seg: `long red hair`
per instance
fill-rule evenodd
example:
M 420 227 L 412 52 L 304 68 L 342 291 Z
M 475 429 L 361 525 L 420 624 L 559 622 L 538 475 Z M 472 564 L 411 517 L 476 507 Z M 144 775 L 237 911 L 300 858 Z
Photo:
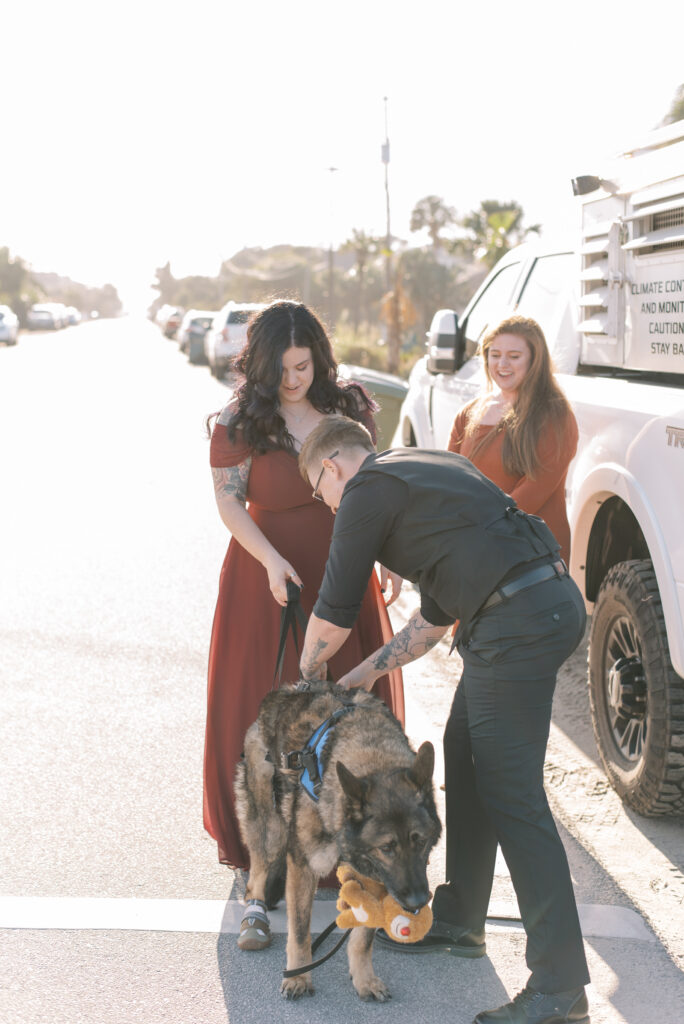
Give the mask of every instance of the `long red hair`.
M 487 393 L 477 400 L 468 419 L 465 436 L 473 436 L 486 411 L 488 396 L 494 386 L 488 364 L 488 352 L 497 337 L 504 334 L 511 334 L 525 341 L 530 351 L 530 365 L 521 384 L 515 403 L 500 420 L 496 430 L 488 431 L 471 452 L 471 458 L 488 445 L 500 429 L 505 431 L 502 449 L 503 464 L 506 472 L 535 479 L 540 468 L 537 450 L 540 435 L 550 429 L 554 431 L 559 446 L 567 417 L 573 414 L 568 401 L 554 377 L 552 364 L 544 334 L 538 323 L 533 319 L 517 315 L 506 318 L 484 337 L 480 349 L 487 378 Z

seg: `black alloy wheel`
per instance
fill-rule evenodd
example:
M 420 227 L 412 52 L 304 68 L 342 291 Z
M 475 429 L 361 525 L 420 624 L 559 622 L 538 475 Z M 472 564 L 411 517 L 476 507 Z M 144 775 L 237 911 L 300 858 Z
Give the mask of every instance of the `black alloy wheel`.
M 609 780 L 624 802 L 642 814 L 649 816 L 684 812 L 684 681 L 674 670 L 671 663 L 660 596 L 652 564 L 648 559 L 618 563 L 609 570 L 599 591 L 592 618 L 589 651 L 589 683 L 592 718 L 598 750 Z

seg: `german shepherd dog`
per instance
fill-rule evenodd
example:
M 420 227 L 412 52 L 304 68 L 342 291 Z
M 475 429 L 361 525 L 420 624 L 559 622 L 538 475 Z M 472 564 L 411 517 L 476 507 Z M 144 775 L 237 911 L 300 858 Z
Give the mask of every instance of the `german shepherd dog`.
M 243 759 L 238 766 L 236 783 L 238 819 L 251 862 L 247 896 L 274 907 L 282 895 L 284 876 L 288 922 L 287 969 L 311 963 L 311 912 L 318 880 L 331 872 L 340 861 L 350 864 L 356 871 L 383 884 L 394 899 L 409 913 L 427 904 L 430 896 L 426 872 L 428 857 L 441 832 L 433 791 L 434 748 L 426 741 L 414 754 L 398 721 L 381 701 L 364 690 L 347 692 L 330 683 L 314 683 L 306 690 L 284 686 L 264 697 L 257 720 L 247 732 Z M 391 994 L 374 972 L 371 957 L 374 929 L 361 926 L 353 928 L 347 949 L 352 982 L 361 999 L 385 1001 Z M 320 756 L 322 778 L 316 800 L 303 789 L 290 752 L 302 751 L 317 728 L 336 712 L 341 714 L 331 729 Z M 281 993 L 291 1000 L 314 991 L 309 972 L 282 981 Z

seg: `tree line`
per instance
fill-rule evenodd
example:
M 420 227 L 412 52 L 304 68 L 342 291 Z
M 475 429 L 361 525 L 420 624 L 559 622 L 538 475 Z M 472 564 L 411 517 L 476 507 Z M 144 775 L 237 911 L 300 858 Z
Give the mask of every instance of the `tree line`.
M 0 303 L 10 306 L 17 315 L 22 326 L 26 326 L 28 311 L 32 305 L 46 301 L 60 302 L 73 307 L 86 314 L 96 311 L 100 317 L 118 316 L 122 310 L 122 304 L 116 288 L 111 283 L 100 287 L 91 287 L 56 274 L 33 271 L 20 256 L 12 256 L 8 247 L 0 247 Z
M 386 240 L 356 227 L 336 251 L 313 247 L 284 245 L 243 249 L 222 264 L 216 277 L 198 276 L 175 278 L 169 263 L 157 269 L 153 286 L 158 294 L 149 310 L 152 317 L 162 305 L 218 311 L 230 299 L 243 302 L 265 302 L 284 297 L 299 299 L 316 308 L 335 337 L 338 358 L 394 372 L 406 372 L 422 351 L 425 333 L 435 310 L 445 307 L 461 310 L 477 285 L 497 260 L 538 226 L 524 227 L 524 209 L 515 201 L 484 200 L 477 209 L 462 217 L 440 197 L 430 194 L 416 203 L 410 218 L 410 232 L 427 234 L 428 244 L 410 246 L 406 241 L 393 237 L 389 251 Z

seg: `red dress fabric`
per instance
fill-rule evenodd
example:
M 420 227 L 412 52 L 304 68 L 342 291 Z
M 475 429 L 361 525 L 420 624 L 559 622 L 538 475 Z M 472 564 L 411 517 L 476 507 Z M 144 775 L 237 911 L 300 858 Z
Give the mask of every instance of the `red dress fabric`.
M 507 472 L 503 465 L 502 454 L 504 431 L 500 430 L 490 443 L 471 459 L 471 452 L 487 433 L 499 430 L 497 425 L 478 425 L 472 436 L 466 436 L 466 427 L 474 406 L 472 401 L 456 414 L 447 449 L 469 458 L 478 469 L 502 490 L 511 496 L 523 511 L 537 515 L 545 521 L 560 544 L 562 557 L 569 563 L 570 543 L 570 530 L 566 509 L 565 486 L 568 467 L 576 452 L 578 440 L 578 427 L 572 412 L 566 418 L 559 442 L 552 427 L 545 431 L 538 443 L 537 452 L 540 468 L 535 480 Z
M 219 861 L 235 868 L 248 868 L 249 858 L 240 836 L 234 805 L 234 775 L 242 752 L 245 733 L 256 717 L 262 697 L 272 688 L 280 627 L 281 609 L 270 592 L 266 569 L 232 537 L 220 575 L 218 598 L 211 636 L 208 675 L 208 698 L 204 766 L 204 826 L 217 842 Z M 296 457 L 282 450 L 257 455 L 242 444 L 229 442 L 225 426 L 217 423 L 212 434 L 210 461 L 213 468 L 238 465 L 252 454 L 247 493 L 248 513 L 278 552 L 293 565 L 304 584 L 300 600 L 307 618 L 312 611 L 324 573 L 334 521 L 328 506 L 311 498 L 311 488 L 300 475 Z M 342 676 L 394 635 L 376 576 L 373 572 L 355 627 L 339 652 L 328 662 L 333 679 Z M 377 680 L 373 690 L 404 725 L 403 683 L 400 669 Z M 299 679 L 299 659 L 290 633 L 287 640 L 282 675 L 283 683 Z

